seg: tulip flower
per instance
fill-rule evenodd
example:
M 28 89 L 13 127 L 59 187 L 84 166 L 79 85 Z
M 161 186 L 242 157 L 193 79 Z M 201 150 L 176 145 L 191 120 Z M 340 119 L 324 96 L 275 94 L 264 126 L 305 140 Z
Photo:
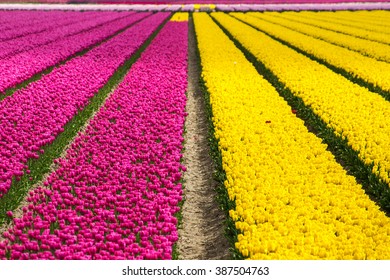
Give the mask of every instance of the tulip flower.
M 57 135 L 63 131 L 63 127 L 74 117 L 78 110 L 82 110 L 90 99 L 108 80 L 120 65 L 130 57 L 168 15 L 167 13 L 161 13 L 148 18 L 142 24 L 136 25 L 88 52 L 83 56 L 77 57 L 62 65 L 40 79 L 30 84 L 26 87 L 14 93 L 0 103 L 0 120 L 2 127 L 0 134 L 1 141 L 17 144 L 12 158 L 8 147 L 0 147 L 0 161 L 5 164 L 10 172 L 0 183 L 0 198 L 10 187 L 13 173 L 18 181 L 23 174 L 24 162 L 31 158 L 38 159 L 40 155 L 36 152 L 41 149 L 43 145 L 52 143 Z M 126 20 L 126 25 L 136 21 L 147 15 L 140 13 Z M 6 116 L 10 114 L 18 118 L 18 124 L 24 128 L 15 127 Z M 46 106 L 56 109 L 51 111 L 42 109 Z M 24 65 L 20 60 L 12 64 Z M 97 36 L 92 31 L 89 36 Z M 8 63 L 2 62 L 0 68 Z M 31 63 L 34 67 L 40 63 Z M 105 56 L 111 59 L 101 59 Z M 42 146 L 37 146 L 38 141 Z M 71 92 L 68 88 L 74 88 Z M 20 73 L 27 73 L 25 70 Z M 132 38 L 130 42 L 127 38 Z M 19 108 L 24 108 L 22 112 Z M 36 131 L 38 126 L 40 130 Z M 2 155 L 6 155 L 4 159 Z
M 51 190 L 39 188 L 29 194 L 29 203 L 23 216 L 31 226 L 16 220 L 0 250 L 0 258 L 4 258 L 5 251 L 11 251 L 11 258 L 22 258 L 30 256 L 39 259 L 172 259 L 172 246 L 177 240 L 177 219 L 173 217 L 179 209 L 178 204 L 182 195 L 181 185 L 177 183 L 181 175 L 180 155 L 182 148 L 187 79 L 188 22 L 168 22 L 132 67 L 123 80 L 92 119 L 84 132 L 79 133 L 67 152 L 66 157 L 58 162 L 58 169 L 49 176 Z M 169 15 L 162 13 L 141 24 L 149 33 Z M 164 169 L 167 162 L 172 172 L 166 172 L 159 178 L 154 178 L 158 187 L 151 193 L 151 179 L 156 170 Z M 16 229 L 29 232 L 27 238 L 21 241 L 23 248 L 15 242 Z M 118 37 L 118 43 L 136 39 L 129 36 Z M 150 240 L 161 240 L 158 250 Z M 122 43 L 118 45 L 117 52 L 124 52 Z M 128 177 L 129 170 L 133 171 L 134 181 Z M 155 138 L 165 139 L 156 144 Z M 35 233 L 43 231 L 44 238 Z M 168 112 L 171 107 L 175 107 L 175 112 Z M 155 222 L 157 216 L 161 217 L 161 221 Z M 95 75 L 101 75 L 101 67 Z M 136 107 L 143 113 L 135 112 Z M 114 114 L 116 121 L 111 123 Z M 57 111 L 62 105 L 58 103 Z M 150 160 L 156 162 L 152 166 Z M 138 82 L 147 79 L 145 83 Z M 131 48 L 127 42 L 126 47 Z M 174 145 L 168 146 L 172 141 Z
M 389 110 L 388 102 L 360 87 L 354 86 L 337 74 L 266 35 L 224 13 L 206 14 L 194 14 L 195 28 L 201 61 L 202 73 L 210 98 L 213 116 L 212 120 L 226 178 L 224 185 L 227 190 L 227 198 L 235 201 L 235 207 L 228 212 L 234 223 L 237 240 L 234 247 L 247 259 L 363 259 L 367 256 L 377 259 L 390 259 L 389 250 L 381 250 L 390 246 L 389 232 L 390 220 L 365 193 L 362 186 L 338 163 L 319 137 L 309 132 L 302 120 L 292 113 L 292 109 L 276 90 L 253 66 L 214 20 L 227 29 L 230 34 L 259 59 L 278 78 L 282 80 L 286 87 L 290 85 L 303 100 L 310 100 L 310 104 L 329 118 L 342 114 L 354 116 L 350 123 L 356 123 L 356 118 L 366 119 L 370 119 L 370 114 L 356 116 L 356 107 L 362 107 L 359 114 L 372 105 L 361 95 L 365 90 L 367 99 L 372 96 L 376 109 L 371 113 L 378 117 Z M 348 102 L 339 103 L 346 96 L 350 96 L 357 104 L 353 110 L 346 109 Z M 159 218 L 161 231 L 166 231 L 170 228 L 164 224 L 167 212 L 161 212 Z M 351 135 L 365 133 L 352 127 Z M 341 124 L 348 118 L 337 118 L 337 123 Z M 303 75 L 298 69 L 303 69 L 311 75 Z M 314 76 L 322 76 L 313 84 Z M 328 82 L 333 78 L 340 82 Z M 174 238 L 176 234 L 172 234 L 167 239 Z M 233 67 L 233 61 L 239 62 Z M 360 94 L 353 97 L 353 92 Z M 378 127 L 374 134 L 378 135 Z M 299 68 L 296 63 L 302 63 Z M 335 90 L 329 91 L 330 86 Z

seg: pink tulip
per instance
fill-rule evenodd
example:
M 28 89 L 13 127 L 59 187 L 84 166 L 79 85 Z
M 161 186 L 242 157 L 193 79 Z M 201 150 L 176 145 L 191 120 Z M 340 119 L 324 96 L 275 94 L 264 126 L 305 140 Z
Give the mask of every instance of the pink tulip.
M 37 225 L 23 242 L 30 249 L 27 253 L 39 259 L 168 259 L 172 257 L 172 246 L 177 240 L 177 219 L 173 216 L 179 209 L 177 205 L 182 193 L 181 185 L 176 183 L 181 174 L 180 156 L 185 111 L 187 76 L 187 23 L 168 22 L 151 44 L 131 69 L 122 82 L 91 121 L 84 134 L 79 134 L 68 151 L 65 159 L 58 161 L 59 167 L 47 180 L 52 188 L 49 192 L 39 188 L 31 193 L 29 198 L 30 204 L 23 215 L 31 221 L 30 225 Z M 6 250 L 13 252 L 17 245 L 12 237 L 16 234 L 11 228 L 0 253 L 0 259 Z M 26 223 L 17 220 L 14 227 L 22 226 L 19 230 L 25 230 Z M 38 238 L 42 241 L 38 251 L 35 245 Z M 11 258 L 21 258 L 25 256 L 13 254 Z M 36 235 L 43 229 L 43 236 Z M 163 172 L 167 166 L 171 171 Z M 162 139 L 158 144 L 155 139 Z
M 50 73 L 39 80 L 16 92 L 0 103 L 0 123 L 2 123 L 2 130 L 0 130 L 0 141 L 13 145 L 14 149 L 12 154 L 7 147 L 0 147 L 0 160 L 9 172 L 5 172 L 0 183 L 0 197 L 10 188 L 12 175 L 16 176 L 15 180 L 20 180 L 28 158 L 38 159 L 41 147 L 54 141 L 55 137 L 60 133 L 67 122 L 80 110 L 85 106 L 90 98 L 107 82 L 109 78 L 120 65 L 133 54 L 136 50 L 168 15 L 167 13 L 154 15 L 99 46 L 93 49 L 83 56 L 74 58 L 60 67 L 56 68 Z M 104 27 L 106 31 L 89 32 L 86 41 L 97 40 L 102 34 L 106 36 L 113 33 L 112 29 L 122 28 L 150 14 L 148 13 L 140 13 L 121 19 L 121 22 L 114 22 Z M 0 67 L 0 74 L 10 77 L 14 75 L 10 71 L 17 65 L 39 67 L 40 63 L 26 63 L 15 55 L 9 62 L 2 60 Z M 62 42 L 68 47 L 86 43 L 80 38 L 74 38 L 72 42 Z M 25 69 L 19 69 L 16 71 L 22 75 L 27 75 L 29 71 Z M 49 54 L 54 56 L 53 47 L 49 47 L 48 54 L 44 56 L 46 60 Z M 18 120 L 16 127 L 8 116 L 12 116 Z M 35 52 L 29 55 L 29 59 L 41 55 Z M 0 79 L 0 93 L 2 90 L 2 79 Z M 45 110 L 45 108 L 53 108 L 53 110 Z

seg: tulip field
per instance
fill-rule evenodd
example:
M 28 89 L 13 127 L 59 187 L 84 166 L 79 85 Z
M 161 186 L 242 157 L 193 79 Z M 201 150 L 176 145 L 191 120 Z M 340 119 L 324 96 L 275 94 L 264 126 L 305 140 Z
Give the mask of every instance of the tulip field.
M 214 5 L 203 5 L 184 13 L 184 5 L 170 9 L 96 10 L 0 10 L 0 259 L 165 259 L 186 258 L 176 253 L 181 241 L 179 228 L 187 226 L 182 214 L 187 199 L 186 184 L 200 184 L 182 180 L 188 169 L 182 155 L 188 147 L 186 132 L 189 83 L 196 83 L 206 109 L 202 113 L 208 120 L 209 155 L 214 161 L 215 198 L 223 212 L 225 233 L 233 259 L 374 259 L 379 260 L 390 259 L 390 72 L 390 12 L 386 10 L 363 10 L 313 11 L 305 10 L 257 11 L 248 5 L 243 9 Z M 191 67 L 200 69 L 197 77 L 188 74 Z M 196 52 L 196 62 L 188 58 L 192 47 Z

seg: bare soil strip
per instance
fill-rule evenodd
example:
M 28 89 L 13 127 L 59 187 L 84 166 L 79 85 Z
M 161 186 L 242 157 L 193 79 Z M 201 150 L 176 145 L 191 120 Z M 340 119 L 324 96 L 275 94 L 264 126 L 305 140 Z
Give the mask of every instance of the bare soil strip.
M 187 170 L 183 176 L 184 182 L 184 196 L 185 200 L 182 209 L 182 224 L 179 230 L 179 239 L 177 245 L 180 259 L 190 260 L 195 259 L 202 260 L 215 259 L 219 260 L 224 259 L 231 259 L 228 242 L 224 235 L 224 226 L 225 215 L 219 207 L 216 197 L 215 187 L 216 183 L 213 178 L 213 172 L 214 168 L 212 159 L 209 155 L 208 138 L 208 124 L 206 111 L 203 96 L 199 86 L 200 70 L 198 66 L 198 59 L 196 53 L 196 46 L 193 23 L 189 21 L 189 55 L 187 103 L 186 108 L 188 115 L 186 121 L 185 147 L 183 159 Z

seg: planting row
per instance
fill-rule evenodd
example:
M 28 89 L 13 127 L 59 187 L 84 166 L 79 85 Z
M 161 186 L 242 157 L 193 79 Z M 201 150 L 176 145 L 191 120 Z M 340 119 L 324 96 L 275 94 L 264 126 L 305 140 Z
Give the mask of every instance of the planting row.
M 365 10 L 361 10 L 363 11 L 359 11 L 359 13 L 355 13 L 351 11 L 338 11 L 340 12 L 334 14 L 335 17 L 340 18 L 345 18 L 351 20 L 360 20 L 364 18 L 365 19 L 372 23 L 373 22 L 378 22 L 384 23 L 386 20 L 386 22 L 390 22 L 389 17 L 388 19 L 389 11 L 383 10 L 371 11 Z M 333 15 L 330 13 L 324 13 L 324 15 L 328 15 L 326 14 Z
M 177 215 L 182 198 L 181 173 L 186 168 L 180 164 L 185 114 L 187 75 L 188 13 L 177 13 L 166 23 L 170 13 L 110 12 L 95 20 L 82 15 L 62 28 L 47 20 L 46 30 L 34 31 L 8 41 L 10 47 L 0 65 L 0 91 L 5 94 L 0 100 L 0 218 L 4 222 L 6 211 L 11 223 L 0 240 L 0 259 L 172 259 L 173 246 L 177 240 Z M 382 97 L 334 72 L 335 68 L 344 70 L 385 90 L 390 91 L 387 81 L 387 50 L 385 44 L 371 41 L 365 47 L 362 39 L 298 21 L 293 13 L 193 13 L 205 93 L 209 96 L 215 140 L 221 160 L 218 177 L 227 191 L 226 199 L 235 240 L 234 248 L 246 259 L 389 259 L 390 221 L 382 210 L 389 210 L 390 192 L 390 153 L 387 148 L 390 130 L 386 120 L 390 115 L 390 104 Z M 29 193 L 26 206 L 14 212 L 26 192 L 21 184 L 37 171 L 30 163 L 40 161 L 57 140 L 72 129 L 76 132 L 80 126 L 69 128 L 99 97 L 102 103 L 113 81 L 120 84 L 70 146 L 63 159 L 54 161 L 56 168 L 40 186 Z M 341 157 L 333 149 L 338 145 L 356 155 L 358 167 L 349 165 L 348 158 L 341 158 L 348 171 L 361 167 L 370 174 L 367 188 L 365 178 L 353 177 L 335 160 Z M 303 109 L 321 121 L 308 124 L 322 139 L 309 132 L 301 118 Z M 142 53 L 121 83 L 117 76 Z M 57 66 L 33 83 L 26 80 L 52 66 Z M 320 141 L 326 141 L 321 124 L 336 140 L 328 146 Z M 321 22 L 332 24 L 334 14 L 321 16 Z M 7 90 L 24 82 L 28 85 L 12 93 Z M 303 105 L 296 106 L 286 95 L 287 91 Z M 363 189 L 374 196 L 382 209 L 371 200 Z M 346 31 L 355 27 L 344 25 Z M 376 188 L 382 183 L 386 190 Z M 32 182 L 40 180 L 30 177 Z
M 368 40 L 341 33 L 334 31 L 324 29 L 307 24 L 297 22 L 284 16 L 287 13 L 253 13 L 252 15 L 272 23 L 277 24 L 312 37 L 317 38 L 330 43 L 356 51 L 364 55 L 383 61 L 390 62 L 390 45 Z M 365 25 L 365 23 L 361 23 L 361 27 Z M 259 25 L 262 21 L 257 22 Z
M 295 116 L 296 111 L 292 109 L 269 83 L 260 76 L 256 70 L 210 17 L 205 14 L 194 14 L 195 24 L 204 82 L 210 95 L 215 133 L 222 156 L 222 165 L 226 175 L 225 185 L 228 191 L 229 199 L 235 201 L 236 207 L 229 212 L 239 232 L 235 246 L 246 259 L 381 259 L 390 257 L 387 249 L 390 244 L 390 221 L 370 199 L 364 192 L 362 188 L 335 160 L 333 156 L 314 134 L 309 133 L 303 122 Z M 266 52 L 271 49 L 274 54 L 284 54 L 284 50 L 279 50 L 259 36 L 250 33 L 244 25 L 225 14 L 212 12 L 212 16 L 220 22 L 245 45 L 250 42 L 258 48 L 253 53 Z M 283 56 L 284 63 L 279 65 L 291 65 Z M 268 47 L 262 46 L 260 42 L 264 42 Z M 286 52 L 286 58 L 292 55 Z
M 16 25 L 18 28 L 17 24 L 25 24 L 27 23 L 21 20 L 27 18 L 28 18 L 28 21 L 32 23 L 36 22 L 38 20 L 42 19 L 42 15 L 47 15 L 47 12 L 42 11 L 34 13 L 27 11 L 18 10 L 10 12 L 11 11 L 5 10 L 0 10 L 0 17 L 1 31 L 4 30 L 9 29 Z
M 390 92 L 390 64 L 385 62 L 379 61 L 373 58 L 367 57 L 359 53 L 312 37 L 279 25 L 275 19 L 276 24 L 268 21 L 267 15 L 263 16 L 261 13 L 251 14 L 233 13 L 232 15 L 256 28 L 289 44 L 299 49 L 340 69 L 344 70 L 351 75 L 361 79 L 373 85 L 380 87 L 382 90 Z M 385 52 L 389 50 L 385 44 Z M 267 21 L 263 20 L 264 17 Z
M 327 11 L 350 10 L 387 10 L 390 8 L 390 4 L 386 2 L 374 1 L 376 3 L 368 3 L 368 1 L 363 2 L 349 3 L 345 3 L 346 1 L 340 1 L 343 3 L 337 3 L 336 1 L 333 3 L 322 1 L 313 4 L 314 1 L 310 1 L 311 3 L 304 3 L 304 1 L 298 1 L 301 3 L 275 3 L 275 1 L 272 3 L 267 3 L 263 2 L 258 4 L 252 4 L 246 0 L 244 4 L 216 4 L 216 9 L 216 10 L 221 11 L 229 12 L 234 11 L 238 11 L 242 12 L 247 11 L 304 11 L 308 10 L 317 11 Z M 212 1 L 216 3 L 218 2 Z
M 16 20 L 18 21 L 10 20 L 8 24 L 5 24 L 0 27 L 2 32 L 0 35 L 0 41 L 4 41 L 13 39 L 19 37 L 24 36 L 31 33 L 37 33 L 49 30 L 55 26 L 58 26 L 57 23 L 62 24 L 68 24 L 74 22 L 74 17 L 79 13 L 75 12 L 53 11 L 55 12 L 50 12 L 50 16 L 44 15 L 48 13 L 39 12 L 40 16 L 41 17 L 37 17 L 37 15 L 32 15 L 32 13 L 26 14 L 22 21 L 20 17 Z M 29 24 L 30 15 L 34 20 Z M 8 12 L 12 14 L 14 12 Z
M 225 14 L 219 13 L 213 15 L 240 43 L 277 76 L 277 78 L 297 96 L 303 99 L 304 103 L 312 108 L 313 112 L 317 115 L 330 127 L 334 129 L 337 134 L 345 138 L 353 149 L 358 152 L 360 159 L 368 165 L 373 164 L 373 172 L 377 174 L 388 184 L 390 183 L 389 175 L 390 167 L 390 152 L 386 146 L 389 141 L 390 127 L 387 120 L 390 115 L 390 104 L 381 96 L 355 84 L 324 66 L 299 53 L 251 27 Z M 289 65 L 289 67 L 280 67 L 283 65 Z
M 325 12 L 321 13 L 316 17 L 312 17 L 315 18 L 320 19 L 326 22 L 336 23 L 342 26 L 350 27 L 354 27 L 360 29 L 366 30 L 379 33 L 390 33 L 388 27 L 389 23 L 388 19 L 378 18 L 372 18 L 376 14 L 380 14 L 384 11 L 374 11 L 371 17 L 367 18 L 362 17 L 360 12 L 355 13 L 351 14 L 346 11 L 336 12 L 338 13 Z
M 11 40 L 0 42 L 0 59 L 6 58 L 12 55 L 51 43 L 64 37 L 70 36 L 93 28 L 100 25 L 105 24 L 118 18 L 127 16 L 129 13 L 96 13 L 79 13 L 74 15 L 74 22 L 65 25 L 61 23 L 59 23 L 51 29 L 47 30 L 44 32 L 34 33 Z M 32 27 L 28 26 L 25 28 L 28 29 Z
M 99 89 L 103 87 L 119 66 L 123 64 L 148 38 L 159 25 L 168 17 L 170 13 L 159 13 L 149 17 L 106 42 L 88 52 L 84 55 L 73 59 L 44 76 L 39 80 L 18 91 L 0 102 L 0 121 L 2 128 L 0 132 L 1 143 L 0 150 L 0 197 L 4 195 L 11 186 L 13 178 L 17 180 L 27 172 L 27 161 L 31 158 L 39 158 L 39 154 L 44 152 L 42 147 L 53 142 L 57 135 L 62 132 L 65 125 L 87 104 L 89 99 L 97 93 Z M 144 14 L 138 14 L 131 18 L 134 21 L 145 16 Z M 127 24 L 132 21 L 127 18 Z
M 17 85 L 52 66 L 56 65 L 77 53 L 92 47 L 97 44 L 109 38 L 117 33 L 149 15 L 151 13 L 136 13 L 130 12 L 128 16 L 122 17 L 91 29 L 83 30 L 83 32 L 68 36 L 39 47 L 40 48 L 34 48 L 2 60 L 0 67 L 0 93 L 4 93 L 8 89 Z
M 316 13 L 303 11 L 298 13 L 282 13 L 286 18 L 290 18 L 298 22 L 305 23 L 325 29 L 335 31 L 340 33 L 354 36 L 360 38 L 378 42 L 381 43 L 390 44 L 390 38 L 387 33 L 382 33 L 374 32 L 363 29 L 360 27 L 355 27 L 347 26 L 336 23 L 329 22 L 316 18 Z
M 132 67 L 124 79 L 92 120 L 84 133 L 80 133 L 67 152 L 66 158 L 59 161 L 59 169 L 50 175 L 44 185 L 31 193 L 28 199 L 29 205 L 23 208 L 23 216 L 14 220 L 12 228 L 4 234 L 5 240 L 0 245 L 0 258 L 29 259 L 172 259 L 172 246 L 177 240 L 177 220 L 174 215 L 179 209 L 178 205 L 181 200 L 182 189 L 180 184 L 181 172 L 184 168 L 180 163 L 185 112 L 187 77 L 187 22 L 176 22 L 177 18 L 166 24 L 139 59 Z M 123 50 L 132 49 L 133 40 L 138 43 L 150 33 L 151 26 L 167 17 L 167 14 L 156 14 L 153 18 L 138 27 L 138 35 L 127 32 L 122 38 L 127 38 L 127 46 L 121 46 Z

